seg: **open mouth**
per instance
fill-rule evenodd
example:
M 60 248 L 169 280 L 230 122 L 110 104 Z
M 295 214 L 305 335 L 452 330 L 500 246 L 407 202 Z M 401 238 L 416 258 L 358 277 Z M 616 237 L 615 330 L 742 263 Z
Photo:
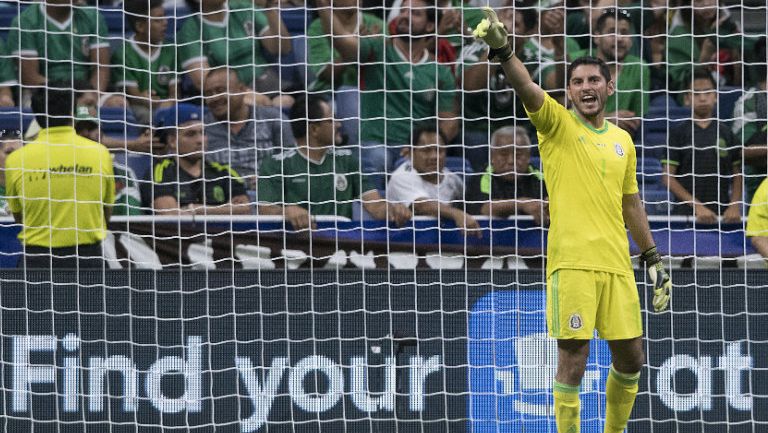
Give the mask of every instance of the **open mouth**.
M 581 99 L 583 103 L 593 103 L 597 101 L 597 99 L 595 96 L 591 95 L 586 95 L 581 98 Z

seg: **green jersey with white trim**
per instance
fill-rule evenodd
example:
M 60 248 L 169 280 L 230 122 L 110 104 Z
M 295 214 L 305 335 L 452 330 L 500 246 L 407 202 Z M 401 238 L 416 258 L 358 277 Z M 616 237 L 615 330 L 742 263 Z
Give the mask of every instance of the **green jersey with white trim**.
M 130 38 L 124 42 L 122 46 L 112 55 L 112 82 L 120 91 L 126 87 L 136 87 L 142 92 L 150 89 L 156 92 L 158 98 L 168 98 L 170 94 L 170 86 L 177 81 L 176 54 L 176 47 L 172 45 L 164 45 L 151 54 L 145 52 L 139 47 L 134 39 Z
M 258 185 L 258 197 L 260 202 L 278 205 L 297 205 L 309 210 L 311 215 L 331 215 L 352 218 L 353 212 L 352 204 L 364 193 L 372 190 L 365 177 L 361 176 L 357 162 L 349 149 L 334 149 L 327 152 L 321 161 L 312 161 L 296 149 L 290 149 L 265 160 L 260 169 Z
M 230 0 L 224 21 L 219 23 L 207 20 L 198 16 L 188 17 L 177 36 L 177 45 L 179 49 L 179 60 L 181 69 L 202 58 L 207 58 L 211 66 L 228 66 L 236 71 L 240 80 L 250 87 L 256 77 L 260 76 L 267 62 L 263 54 L 259 38 L 269 27 L 266 15 L 254 8 L 253 2 L 241 0 Z
M 411 139 L 412 122 L 436 116 L 440 112 L 453 111 L 455 99 L 455 79 L 449 67 L 438 63 L 426 50 L 418 62 L 414 63 L 389 40 L 379 37 L 361 37 L 359 42 L 361 74 L 361 141 L 389 144 L 408 144 Z
M 12 56 L 10 56 L 6 42 L 0 39 L 0 86 L 9 86 L 18 84 L 18 73 Z
M 28 7 L 12 21 L 8 42 L 10 54 L 17 56 L 37 58 L 39 65 L 39 72 L 50 81 L 89 80 L 94 63 L 90 59 L 91 50 L 110 46 L 106 39 L 108 30 L 105 19 L 94 7 L 72 7 L 70 18 L 61 24 L 45 14 L 45 6 L 42 2 Z

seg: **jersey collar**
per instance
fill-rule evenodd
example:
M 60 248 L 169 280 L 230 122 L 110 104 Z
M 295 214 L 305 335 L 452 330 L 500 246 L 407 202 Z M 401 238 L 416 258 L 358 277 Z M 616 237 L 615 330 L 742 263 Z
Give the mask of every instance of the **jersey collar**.
M 301 150 L 301 148 L 297 148 L 296 151 L 301 157 L 310 163 L 314 165 L 319 166 L 323 164 L 326 158 L 331 151 L 331 150 L 326 151 L 323 156 L 319 161 L 311 159 L 309 156 L 304 154 Z
M 225 3 L 223 12 L 224 16 L 221 22 L 213 21 L 206 18 L 204 14 L 202 15 L 201 19 L 203 23 L 216 27 L 223 28 L 227 26 L 229 15 L 229 6 Z
M 70 10 L 69 18 L 63 22 L 59 22 L 47 14 L 45 7 L 45 2 L 39 3 L 40 11 L 47 21 L 48 21 L 61 30 L 65 30 L 69 28 L 71 24 L 74 13 L 75 13 L 74 8 Z
M 149 54 L 148 54 L 138 46 L 134 36 L 129 37 L 129 43 L 133 50 L 139 55 L 143 58 L 153 62 L 157 60 L 159 56 L 161 51 L 160 47 L 152 47 L 157 49 Z
M 600 134 L 607 132 L 609 127 L 609 123 L 604 118 L 602 127 L 598 129 L 594 127 L 583 119 L 573 110 L 569 110 L 572 116 L 575 118 L 583 125 L 593 132 Z
M 391 44 L 397 54 L 404 62 L 411 63 L 411 61 L 409 57 L 404 53 L 400 50 L 396 44 L 393 43 Z M 429 59 L 429 54 L 427 50 L 425 48 L 422 58 L 418 61 L 413 63 L 416 64 L 422 64 L 426 63 Z

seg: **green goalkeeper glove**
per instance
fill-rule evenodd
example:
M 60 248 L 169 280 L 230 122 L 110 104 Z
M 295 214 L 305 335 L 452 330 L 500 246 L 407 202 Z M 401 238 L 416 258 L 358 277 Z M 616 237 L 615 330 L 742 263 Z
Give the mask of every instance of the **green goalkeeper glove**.
M 495 11 L 488 7 L 482 9 L 486 17 L 479 23 L 473 31 L 473 35 L 484 40 L 490 47 L 489 58 L 496 59 L 501 63 L 510 59 L 514 54 L 509 44 L 508 34 L 503 23 L 500 22 Z
M 654 294 L 653 301 L 654 311 L 659 312 L 664 311 L 668 306 L 671 295 L 672 285 L 670 277 L 664 268 L 660 254 L 657 251 L 656 247 L 652 247 L 641 254 L 640 260 L 646 264 L 649 277 L 653 285 L 653 290 Z

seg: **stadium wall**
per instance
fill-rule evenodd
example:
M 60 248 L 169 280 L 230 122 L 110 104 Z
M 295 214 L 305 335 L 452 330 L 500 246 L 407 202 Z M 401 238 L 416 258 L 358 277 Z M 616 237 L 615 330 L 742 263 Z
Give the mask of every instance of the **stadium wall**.
M 0 426 L 3 431 L 213 431 L 254 432 L 486 432 L 553 431 L 551 382 L 556 356 L 555 342 L 545 338 L 544 295 L 540 271 L 270 271 L 266 272 L 122 271 L 93 272 L 0 270 L 2 389 L 0 396 Z M 676 271 L 672 313 L 644 314 L 649 366 L 644 372 L 629 432 L 756 432 L 768 428 L 768 338 L 766 288 L 768 271 Z M 603 382 L 610 362 L 605 343 L 595 341 L 582 388 L 584 431 L 595 431 L 604 416 Z

